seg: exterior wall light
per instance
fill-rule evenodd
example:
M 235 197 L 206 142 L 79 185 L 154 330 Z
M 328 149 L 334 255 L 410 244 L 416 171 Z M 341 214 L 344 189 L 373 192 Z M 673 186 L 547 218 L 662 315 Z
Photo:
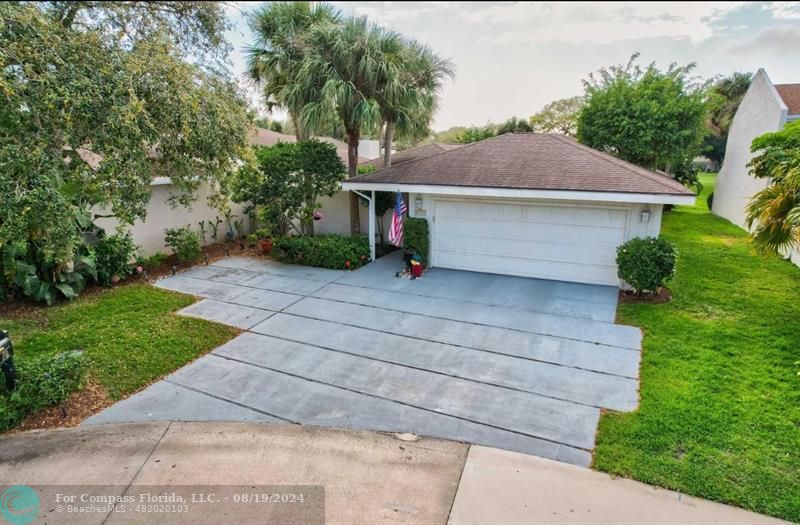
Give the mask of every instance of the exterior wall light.
M 646 208 L 641 211 L 640 216 L 640 222 L 644 223 L 648 223 L 650 220 L 651 212 L 649 208 Z

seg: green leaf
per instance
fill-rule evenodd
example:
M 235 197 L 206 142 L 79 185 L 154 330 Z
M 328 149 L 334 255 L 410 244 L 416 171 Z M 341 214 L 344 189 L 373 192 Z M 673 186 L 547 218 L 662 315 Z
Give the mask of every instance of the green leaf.
M 77 295 L 72 285 L 68 283 L 62 282 L 63 283 L 58 283 L 54 286 L 68 299 L 74 299 Z M 51 301 L 48 301 L 48 304 L 51 304 Z

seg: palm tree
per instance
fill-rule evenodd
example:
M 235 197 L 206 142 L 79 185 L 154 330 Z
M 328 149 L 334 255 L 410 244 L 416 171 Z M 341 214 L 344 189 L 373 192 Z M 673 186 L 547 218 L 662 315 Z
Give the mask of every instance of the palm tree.
M 315 27 L 322 24 L 336 24 L 340 19 L 340 11 L 329 4 L 306 2 L 273 2 L 262 7 L 249 17 L 249 25 L 256 37 L 256 42 L 246 50 L 249 78 L 261 85 L 269 111 L 278 106 L 287 108 L 293 123 L 297 141 L 307 140 L 311 135 L 311 130 L 300 122 L 300 115 L 304 106 L 310 101 L 303 96 L 309 91 L 302 86 L 297 85 L 299 73 L 305 58 L 309 52 L 308 37 Z
M 358 145 L 363 131 L 377 129 L 381 122 L 381 112 L 376 97 L 379 89 L 395 89 L 396 77 L 393 60 L 388 59 L 393 49 L 393 41 L 400 40 L 399 35 L 371 23 L 364 17 L 352 17 L 340 23 L 320 24 L 314 27 L 309 36 L 309 51 L 298 76 L 297 89 L 301 91 L 295 95 L 306 102 L 301 113 L 301 125 L 312 129 L 318 127 L 331 112 L 337 115 L 343 126 L 348 143 L 348 171 L 351 178 L 357 175 L 358 161 Z M 351 193 L 350 206 L 351 234 L 360 234 L 358 197 Z
M 450 61 L 439 57 L 427 46 L 413 40 L 397 43 L 393 37 L 386 44 L 386 58 L 390 63 L 390 70 L 395 78 L 376 94 L 384 124 L 384 167 L 391 167 L 391 153 L 395 132 L 410 135 L 418 135 L 427 130 L 430 122 L 438 106 L 439 94 L 445 77 L 453 78 L 456 70 Z
M 755 139 L 751 146 L 751 151 L 756 154 L 748 165 L 753 176 L 770 180 L 769 186 L 754 195 L 746 209 L 747 226 L 752 229 L 753 244 L 762 252 L 778 252 L 792 248 L 800 249 L 800 121 L 794 121 L 787 124 L 782 131 L 765 134 Z

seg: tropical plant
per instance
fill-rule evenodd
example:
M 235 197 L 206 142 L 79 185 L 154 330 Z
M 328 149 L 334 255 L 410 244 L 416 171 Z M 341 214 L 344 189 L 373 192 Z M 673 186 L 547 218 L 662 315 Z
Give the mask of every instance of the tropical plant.
M 533 131 L 533 129 L 527 120 L 520 118 L 514 116 L 497 126 L 496 134 L 500 135 L 508 133 L 524 133 Z
M 493 137 L 497 135 L 497 131 L 495 126 L 491 124 L 483 127 L 473 127 L 467 128 L 458 134 L 454 140 L 457 143 L 466 144 L 481 141 Z
M 747 227 L 751 230 L 754 245 L 763 252 L 778 252 L 790 248 L 800 249 L 800 120 L 787 123 L 783 130 L 762 135 L 752 142 L 751 151 L 755 155 L 748 165 L 750 172 L 755 178 L 769 180 L 769 186 L 754 195 L 746 208 Z
M 386 66 L 390 71 L 383 85 L 379 86 L 375 95 L 379 105 L 384 127 L 384 167 L 391 167 L 391 156 L 396 131 L 399 136 L 420 137 L 429 135 L 429 125 L 438 106 L 439 95 L 444 78 L 454 78 L 455 68 L 450 61 L 439 57 L 429 47 L 414 40 L 405 40 L 395 33 L 387 32 L 383 36 L 382 53 L 386 61 Z
M 291 229 L 302 235 L 314 235 L 313 212 L 319 208 L 318 197 L 332 195 L 338 190 L 345 174 L 345 168 L 333 144 L 313 139 L 308 141 L 295 143 L 279 143 L 271 147 L 259 148 L 256 153 L 258 162 L 257 167 L 245 166 L 231 180 L 230 191 L 235 202 L 250 202 L 262 208 L 262 218 L 269 224 L 274 224 L 279 232 L 284 233 Z
M 597 75 L 592 74 L 584 83 L 586 94 L 586 103 L 579 115 L 577 137 L 580 142 L 648 169 L 661 170 L 671 173 L 701 152 L 701 143 L 705 134 L 706 100 L 706 85 L 695 82 L 690 76 L 695 64 L 683 66 L 672 65 L 665 71 L 659 71 L 653 63 L 643 69 L 635 63 L 639 54 L 634 54 L 626 65 L 601 69 Z
M 556 133 L 571 136 L 575 136 L 577 129 L 577 119 L 585 101 L 583 96 L 576 96 L 570 98 L 560 99 L 549 103 L 539 112 L 530 117 L 530 123 L 533 131 L 547 133 Z
M 165 229 L 165 245 L 172 248 L 178 262 L 182 263 L 194 261 L 201 255 L 201 248 L 199 235 L 188 227 Z
M 320 125 L 332 114 L 336 115 L 344 127 L 348 146 L 348 174 L 351 179 L 357 174 L 359 141 L 363 130 L 375 130 L 382 121 L 380 107 L 376 98 L 378 90 L 397 82 L 391 66 L 391 53 L 395 52 L 392 42 L 399 39 L 394 33 L 369 22 L 366 17 L 351 17 L 339 23 L 327 23 L 314 26 L 309 36 L 309 51 L 303 63 L 300 76 L 300 86 L 303 100 L 308 101 L 303 108 L 301 120 L 303 126 L 314 128 Z M 358 196 L 350 192 L 350 212 L 351 234 L 358 234 L 360 229 Z
M 206 227 L 207 221 L 203 220 L 202 220 L 198 222 L 199 230 L 202 244 L 206 244 Z
M 616 260 L 618 269 L 618 276 L 635 290 L 640 295 L 645 292 L 656 293 L 674 273 L 677 256 L 677 252 L 675 246 L 665 239 L 653 237 L 634 238 L 618 247 Z
M 216 216 L 214 221 L 209 221 L 209 225 L 212 231 L 212 238 L 215 243 L 218 241 L 219 235 L 219 227 L 224 221 L 218 216 Z
M 249 78 L 259 83 L 262 89 L 268 109 L 271 110 L 275 107 L 284 107 L 288 110 L 292 125 L 298 142 L 310 138 L 312 129 L 300 120 L 301 113 L 306 104 L 316 100 L 304 84 L 307 80 L 302 73 L 302 65 L 309 52 L 308 44 L 310 34 L 317 25 L 335 24 L 340 18 L 340 12 L 330 4 L 313 2 L 272 2 L 256 10 L 248 21 L 256 40 L 246 51 Z

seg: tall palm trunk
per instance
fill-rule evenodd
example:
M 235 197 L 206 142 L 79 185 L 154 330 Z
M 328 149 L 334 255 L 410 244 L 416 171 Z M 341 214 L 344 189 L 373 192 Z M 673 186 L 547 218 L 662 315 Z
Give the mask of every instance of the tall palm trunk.
M 289 113 L 292 121 L 295 132 L 296 140 L 299 142 L 309 140 L 309 135 L 307 131 L 301 126 L 299 117 L 297 119 L 297 112 L 293 111 Z
M 348 140 L 348 178 L 354 178 L 358 173 L 358 148 L 360 136 L 359 130 L 349 130 L 347 134 Z M 359 214 L 360 208 L 359 198 L 352 190 L 350 193 L 350 223 L 351 235 L 360 235 L 360 218 Z
M 384 141 L 384 168 L 387 168 L 391 166 L 391 158 L 393 141 L 394 133 L 394 122 L 390 121 L 387 121 L 385 126 Z

